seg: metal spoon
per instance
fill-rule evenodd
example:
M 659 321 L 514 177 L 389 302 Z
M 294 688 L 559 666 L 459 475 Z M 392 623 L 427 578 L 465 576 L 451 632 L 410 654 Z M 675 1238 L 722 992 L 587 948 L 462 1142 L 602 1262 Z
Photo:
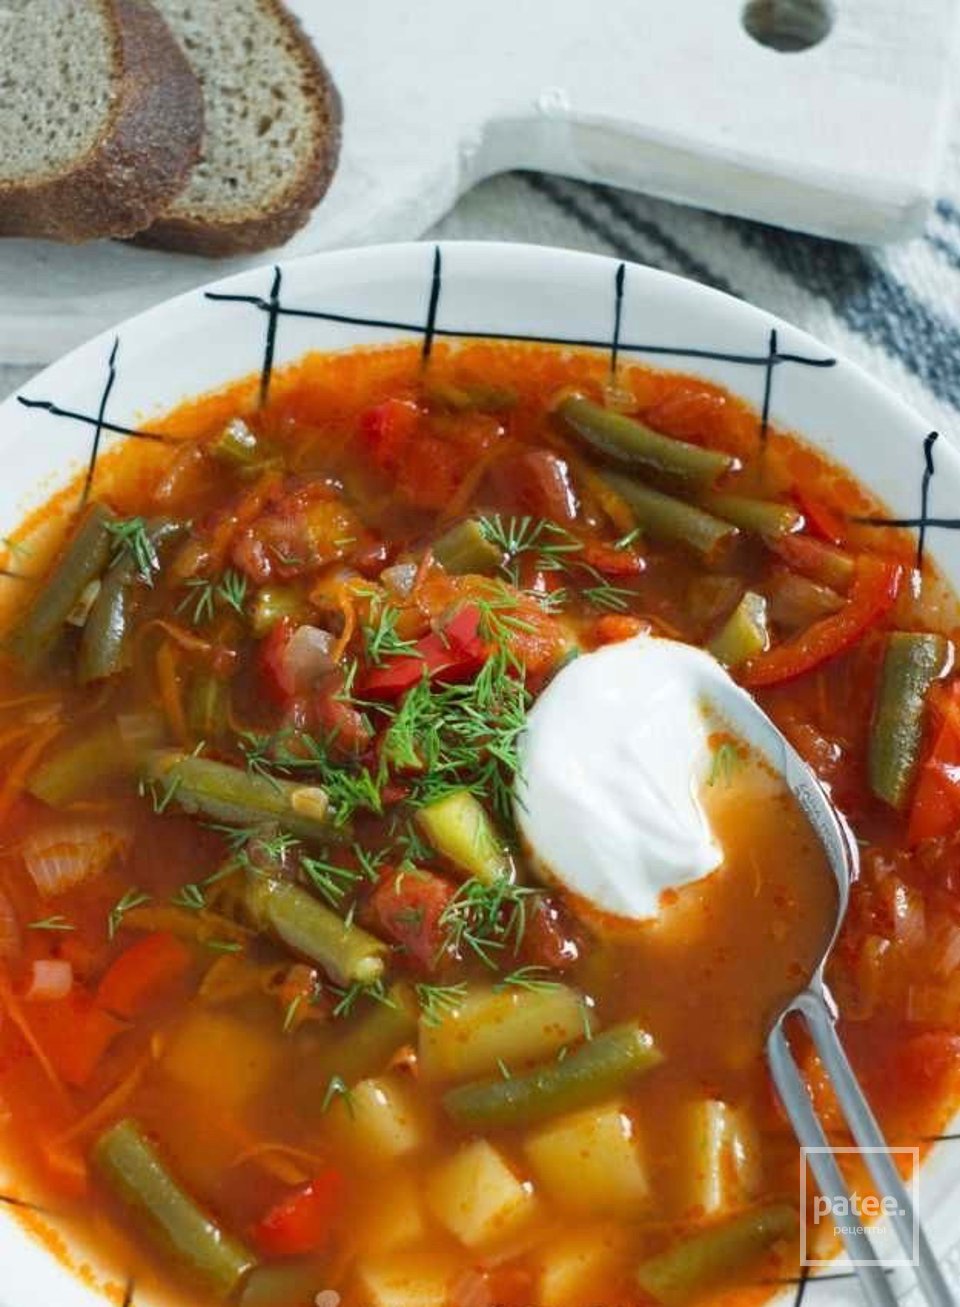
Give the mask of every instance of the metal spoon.
M 817 777 L 747 692 L 740 688 L 710 654 L 676 642 L 673 656 L 683 662 L 691 690 L 711 716 L 718 716 L 733 733 L 757 751 L 784 779 L 820 840 L 836 880 L 838 893 L 836 923 L 824 953 L 805 989 L 794 997 L 779 1015 L 767 1039 L 767 1060 L 776 1086 L 801 1146 L 824 1150 L 807 1155 L 823 1198 L 849 1200 L 850 1194 L 793 1057 L 783 1027 L 793 1013 L 805 1021 L 852 1136 L 862 1151 L 879 1196 L 893 1199 L 891 1220 L 907 1261 L 916 1266 L 919 1285 L 931 1307 L 953 1307 L 955 1301 L 912 1206 L 911 1199 L 890 1156 L 884 1136 L 851 1067 L 836 1031 L 837 1012 L 824 980 L 824 969 L 848 907 L 850 885 L 858 873 L 858 847 L 842 816 L 837 812 Z M 870 1307 L 894 1307 L 897 1301 L 867 1233 L 857 1233 L 859 1220 L 843 1225 L 843 1240 Z M 664 641 L 638 639 L 636 656 L 643 657 L 644 645 L 663 647 Z

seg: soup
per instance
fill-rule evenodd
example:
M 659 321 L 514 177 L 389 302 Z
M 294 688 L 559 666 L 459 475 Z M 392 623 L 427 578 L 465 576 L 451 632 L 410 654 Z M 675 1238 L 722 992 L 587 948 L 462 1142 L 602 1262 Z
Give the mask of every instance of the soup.
M 710 1301 L 759 1303 L 798 1268 L 799 1152 L 765 1070 L 764 1038 L 790 997 L 806 985 L 833 933 L 837 891 L 820 846 L 784 785 L 736 739 L 717 729 L 699 797 L 723 860 L 710 874 L 662 893 L 652 919 L 614 917 L 553 884 L 518 838 L 519 762 L 528 713 L 572 660 L 645 633 L 704 646 L 746 685 L 819 775 L 858 837 L 862 869 L 828 974 L 855 1064 L 892 1142 L 913 1143 L 937 1131 L 955 1105 L 960 1019 L 960 690 L 952 675 L 953 601 L 906 537 L 862 522 L 880 510 L 842 471 L 782 432 L 759 439 L 756 414 L 724 392 L 694 379 L 628 367 L 612 383 L 594 354 L 479 343 L 436 353 L 425 370 L 412 346 L 310 359 L 275 376 L 269 404 L 258 408 L 253 382 L 186 406 L 101 463 L 80 511 L 75 486 L 22 527 L 7 562 L 31 583 L 9 583 L 0 726 L 0 1149 L 18 1181 L 10 1194 L 58 1215 L 119 1281 L 184 1304 L 302 1307 L 331 1290 L 348 1307 L 620 1307 Z M 798 1034 L 794 1048 L 827 1129 L 843 1128 L 816 1056 Z

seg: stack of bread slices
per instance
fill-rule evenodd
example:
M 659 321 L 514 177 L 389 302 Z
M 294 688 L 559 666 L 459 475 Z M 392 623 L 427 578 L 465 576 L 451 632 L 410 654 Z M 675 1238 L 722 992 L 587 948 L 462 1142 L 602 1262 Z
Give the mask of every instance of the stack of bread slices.
M 305 222 L 330 183 L 339 154 L 341 109 L 336 88 L 307 36 L 278 0 L 0 0 L 0 236 L 32 237 L 74 243 L 108 237 L 133 238 L 137 243 L 214 257 L 254 252 L 282 244 Z

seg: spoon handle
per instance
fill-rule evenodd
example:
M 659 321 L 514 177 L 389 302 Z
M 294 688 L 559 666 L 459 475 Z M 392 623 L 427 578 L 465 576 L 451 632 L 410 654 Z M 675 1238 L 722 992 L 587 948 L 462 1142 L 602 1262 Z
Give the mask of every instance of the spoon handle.
M 892 1199 L 893 1212 L 888 1212 L 908 1264 L 916 1267 L 918 1283 L 930 1307 L 955 1307 L 956 1302 L 915 1213 L 912 1200 L 892 1160 L 887 1143 L 851 1067 L 835 1029 L 835 1016 L 822 991 L 809 990 L 796 999 L 790 1008 L 804 1017 L 846 1122 L 875 1183 L 879 1197 Z M 782 1027 L 787 1013 L 780 1019 L 768 1039 L 767 1053 L 773 1079 L 802 1146 L 831 1149 L 797 1068 Z M 857 1232 L 856 1224 L 848 1224 L 842 1237 L 852 1262 L 871 1261 L 875 1264 L 855 1267 L 864 1293 L 871 1306 L 896 1302 L 882 1267 L 878 1263 L 868 1236 Z M 808 1159 L 823 1196 L 831 1198 L 849 1198 L 849 1193 L 832 1151 L 809 1154 Z
M 931 1307 L 954 1307 L 956 1300 L 946 1281 L 916 1213 L 909 1193 L 892 1159 L 887 1142 L 858 1082 L 836 1031 L 835 1017 L 822 991 L 810 990 L 799 997 L 795 1006 L 803 1014 L 846 1121 L 858 1146 L 865 1151 L 865 1160 L 881 1197 L 888 1196 L 894 1200 L 893 1225 L 905 1257 L 916 1269 L 919 1286 Z
M 768 1062 L 775 1085 L 801 1146 L 824 1151 L 808 1153 L 808 1161 L 822 1195 L 831 1199 L 838 1198 L 849 1200 L 849 1192 L 795 1062 L 784 1032 L 781 1018 L 768 1037 L 767 1048 Z M 844 1225 L 843 1241 L 848 1255 L 855 1268 L 866 1302 L 872 1307 L 896 1307 L 897 1301 L 868 1236 L 855 1224 Z

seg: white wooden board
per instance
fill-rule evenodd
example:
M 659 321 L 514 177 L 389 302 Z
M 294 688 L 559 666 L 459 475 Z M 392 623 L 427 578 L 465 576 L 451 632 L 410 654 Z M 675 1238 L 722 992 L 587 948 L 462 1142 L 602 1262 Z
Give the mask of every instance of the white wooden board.
M 285 257 L 325 248 L 415 237 L 446 211 L 463 191 L 488 174 L 515 167 L 539 168 L 639 189 L 668 198 L 846 239 L 870 242 L 892 240 L 919 231 L 935 190 L 947 124 L 951 79 L 955 81 L 959 0 L 833 0 L 837 20 L 826 40 L 802 53 L 784 53 L 758 45 L 743 29 L 741 0 L 305 0 L 290 0 L 333 71 L 345 103 L 344 150 L 336 181 L 308 227 L 285 249 Z M 75 250 L 25 240 L 0 242 L 0 357 L 8 362 L 45 361 L 104 327 L 183 289 L 262 260 L 203 261 L 105 242 Z

